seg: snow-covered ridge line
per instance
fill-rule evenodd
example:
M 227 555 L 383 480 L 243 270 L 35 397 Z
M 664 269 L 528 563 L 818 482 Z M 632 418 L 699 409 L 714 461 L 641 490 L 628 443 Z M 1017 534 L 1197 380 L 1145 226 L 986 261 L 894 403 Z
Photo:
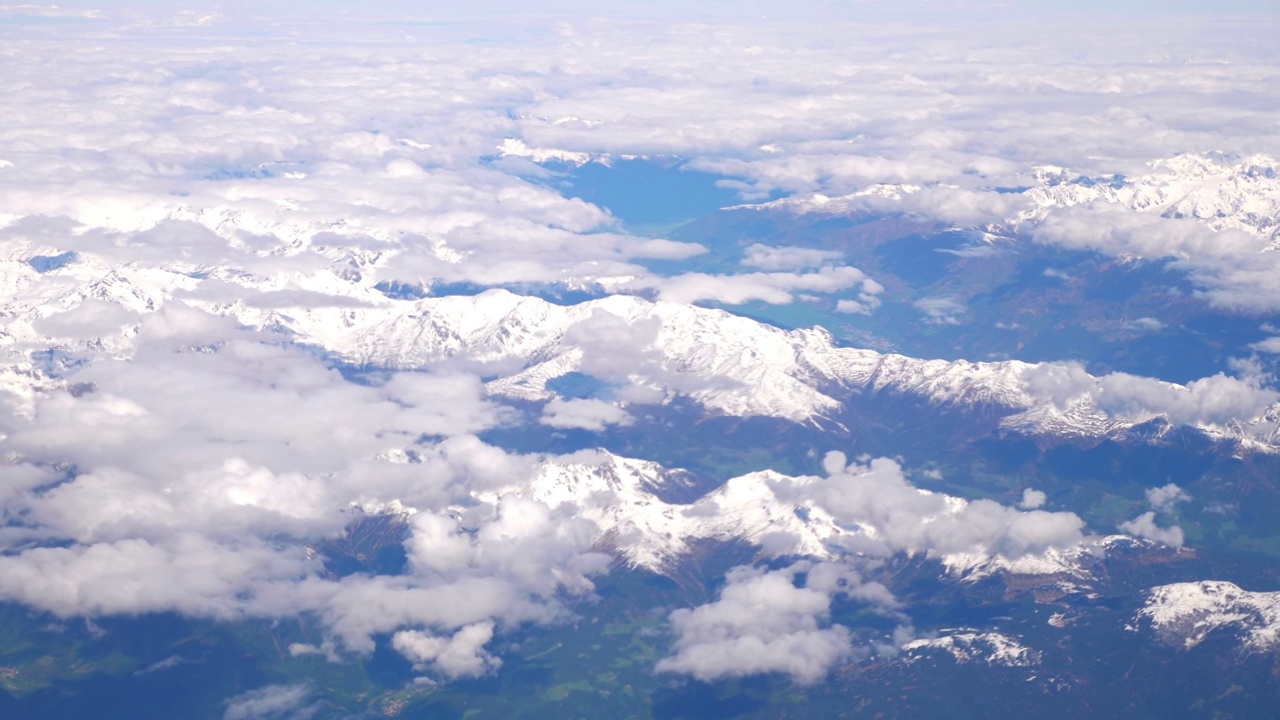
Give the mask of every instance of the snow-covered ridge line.
M 1016 195 L 1025 203 L 1023 209 L 1004 219 L 1011 228 L 1045 219 L 1054 210 L 1093 203 L 1109 204 L 1167 217 L 1197 220 L 1214 230 L 1238 230 L 1270 241 L 1274 245 L 1280 241 L 1280 161 L 1267 155 L 1238 156 L 1219 153 L 1186 154 L 1152 162 L 1150 173 L 1134 176 L 1089 177 L 1055 166 L 1038 166 L 1033 173 L 1037 184 Z M 819 194 L 725 208 L 731 210 L 775 211 L 796 214 L 842 214 L 871 211 L 892 212 L 895 203 L 925 190 L 921 185 L 873 185 L 847 195 L 831 197 Z
M 1145 605 L 1138 613 L 1138 621 L 1146 621 L 1162 640 L 1189 649 L 1194 648 L 1215 632 L 1232 631 L 1244 652 L 1268 652 L 1280 646 L 1280 592 L 1249 592 L 1230 582 L 1207 580 L 1166 585 L 1151 589 Z
M 1006 429 L 1022 433 L 1091 438 L 1123 437 L 1141 425 L 1146 435 L 1158 437 L 1176 425 L 1192 425 L 1215 437 L 1241 440 L 1254 449 L 1275 450 L 1280 414 L 1266 407 L 1280 398 L 1273 392 L 1225 377 L 1185 386 L 1126 376 L 1092 377 L 1073 364 L 925 360 L 861 349 L 836 347 L 829 332 L 816 328 L 786 331 L 716 309 L 618 295 L 567 306 L 495 289 L 471 296 L 390 299 L 353 279 L 331 272 L 261 278 L 221 270 L 201 277 L 154 268 L 112 265 L 87 256 L 40 273 L 25 264 L 7 278 L 2 307 L 9 320 L 0 341 L 13 354 L 15 393 L 29 395 L 18 379 L 38 376 L 29 354 L 52 349 L 79 357 L 130 357 L 145 319 L 176 300 L 251 327 L 281 333 L 295 341 L 316 346 L 353 364 L 421 370 L 461 362 L 484 365 L 490 395 L 532 401 L 551 401 L 550 380 L 575 371 L 598 378 L 611 389 L 603 400 L 621 405 L 664 403 L 678 395 L 691 398 L 713 413 L 738 417 L 765 416 L 806 423 L 836 416 L 868 394 L 889 393 L 915 397 L 935 406 L 995 410 Z M 1224 391 L 1239 400 L 1226 406 L 1204 401 Z M 1165 426 L 1149 425 L 1165 417 Z
M 925 360 L 861 349 L 836 347 L 829 332 L 819 328 L 783 330 L 719 310 L 617 295 L 566 307 L 496 289 L 477 295 L 391 303 L 379 308 L 307 308 L 265 311 L 239 307 L 224 308 L 252 327 L 278 327 L 358 364 L 418 369 L 459 359 L 511 368 L 489 383 L 487 391 L 497 396 L 544 402 L 556 396 L 546 383 L 569 372 L 581 372 L 614 384 L 619 402 L 664 402 L 677 395 L 687 395 L 714 413 L 738 417 L 761 416 L 804 422 L 839 416 L 841 409 L 866 394 L 891 393 L 916 397 L 936 406 L 966 409 L 993 408 L 1003 415 L 1002 426 L 1015 432 L 1091 438 L 1122 437 L 1135 428 L 1167 417 L 1167 424 L 1147 430 L 1155 438 L 1179 425 L 1195 426 L 1214 437 L 1244 439 L 1257 449 L 1275 448 L 1280 415 L 1267 407 L 1280 399 L 1277 393 L 1228 378 L 1211 378 L 1189 387 L 1129 376 L 1094 377 L 1070 364 Z M 1202 400 L 1225 390 L 1241 395 L 1239 404 L 1224 409 Z
M 1238 230 L 1274 242 L 1280 239 L 1280 161 L 1265 155 L 1243 157 L 1219 153 L 1185 154 L 1154 162 L 1150 174 L 1134 177 L 1090 178 L 1073 174 L 1060 168 L 1040 168 L 1038 174 L 1042 184 L 1024 193 L 1034 206 L 1017 218 L 1017 222 L 1039 220 L 1052 209 L 1096 202 L 1109 203 L 1170 218 L 1194 219 L 1216 230 Z
M 688 504 L 663 502 L 658 495 L 662 488 L 687 482 L 684 475 L 651 462 L 631 459 L 599 450 L 544 460 L 530 482 L 498 488 L 477 496 L 482 503 L 495 504 L 507 494 L 536 501 L 596 524 L 598 543 L 630 565 L 664 573 L 674 570 L 701 540 L 739 541 L 758 546 L 763 556 L 798 556 L 822 560 L 887 557 L 901 551 L 937 558 L 947 573 L 963 581 L 1000 574 L 1042 577 L 1085 584 L 1093 578 L 1091 568 L 1119 544 L 1150 544 L 1125 536 L 1081 536 L 1078 517 L 1065 513 L 1020 513 L 986 501 L 980 508 L 963 499 L 914 488 L 892 461 L 878 461 L 866 466 L 834 464 L 830 477 L 793 477 L 772 471 L 755 472 L 730 479 L 721 486 Z M 906 504 L 889 521 L 874 509 L 896 492 Z M 973 512 L 991 520 L 992 534 L 972 533 Z M 1033 523 L 1040 538 L 1028 545 L 1020 538 L 1020 523 Z
M 984 632 L 968 629 L 948 632 L 935 638 L 923 638 L 907 642 L 901 649 L 909 655 L 908 662 L 916 662 L 927 650 L 942 651 L 952 655 L 958 665 L 976 661 L 991 665 L 1010 667 L 1028 667 L 1038 665 L 1041 660 L 1041 653 L 1025 646 L 1016 638 L 997 632 Z

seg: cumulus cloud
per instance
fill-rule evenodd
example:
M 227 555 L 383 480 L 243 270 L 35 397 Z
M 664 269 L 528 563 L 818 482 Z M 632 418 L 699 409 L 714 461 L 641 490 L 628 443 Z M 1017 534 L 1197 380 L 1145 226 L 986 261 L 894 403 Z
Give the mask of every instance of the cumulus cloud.
M 1133 535 L 1177 548 L 1184 544 L 1184 530 L 1176 525 L 1164 529 L 1156 523 L 1156 515 L 1172 513 L 1178 504 L 1191 500 L 1191 496 L 1176 484 L 1171 483 L 1164 486 L 1146 489 L 1145 494 L 1146 499 L 1152 510 L 1119 525 L 1120 529 Z
M 1102 377 L 1098 398 L 1099 405 L 1110 412 L 1125 414 L 1152 412 L 1164 414 L 1176 423 L 1208 422 L 1213 423 L 1224 423 L 1234 419 L 1255 417 L 1269 405 L 1280 399 L 1280 394 L 1273 390 L 1261 388 L 1251 380 L 1234 378 L 1220 374 L 1196 380 L 1181 386 L 1118 373 Z
M 1024 490 L 1020 506 L 1025 509 L 1036 509 L 1042 507 L 1046 501 L 1046 494 L 1041 491 L 1028 488 Z
M 1182 529 L 1177 526 L 1162 528 L 1157 525 L 1154 511 L 1148 511 L 1133 519 L 1120 524 L 1119 529 L 1135 536 L 1177 548 L 1181 547 L 1184 542 L 1184 534 Z
M 835 665 L 854 656 L 850 630 L 827 622 L 833 594 L 841 592 L 855 576 L 850 570 L 832 565 L 797 564 L 785 569 L 770 571 L 744 566 L 730 570 L 718 600 L 692 609 L 675 610 L 669 618 L 677 637 L 673 654 L 657 663 L 657 671 L 688 674 L 703 681 L 776 672 L 790 676 L 796 683 L 811 684 L 822 680 Z M 832 576 L 840 577 L 837 583 L 831 583 Z
M 1250 345 L 1250 348 L 1262 352 L 1273 354 L 1280 354 L 1280 337 L 1273 336 L 1257 342 Z
M 779 496 L 790 499 L 810 499 L 843 525 L 867 527 L 872 532 L 845 540 L 851 552 L 887 556 L 899 552 L 918 553 L 941 556 L 953 553 L 977 552 L 1015 557 L 1042 552 L 1048 549 L 1075 547 L 1083 538 L 1083 521 L 1072 512 L 1051 513 L 1035 509 L 1019 511 L 988 500 L 966 501 L 922 490 L 909 483 L 897 462 L 886 458 L 871 459 L 867 464 L 849 463 L 843 454 L 834 451 L 825 455 L 824 466 L 829 475 L 822 482 L 779 486 Z
M 1146 499 L 1154 511 L 1167 513 L 1172 511 L 1178 504 L 1190 500 L 1191 496 L 1176 484 L 1171 483 L 1164 486 L 1146 490 Z
M 549 622 L 560 618 L 559 597 L 591 591 L 590 576 L 607 570 L 608 559 L 590 551 L 595 527 L 586 520 L 558 517 L 542 504 L 511 498 L 485 503 L 476 495 L 531 477 L 538 460 L 487 446 L 470 433 L 501 423 L 503 410 L 485 397 L 479 377 L 460 373 L 386 372 L 355 382 L 306 349 L 277 344 L 192 308 L 174 305 L 145 316 L 130 361 L 101 358 L 76 371 L 84 392 L 55 391 L 36 398 L 30 415 L 7 413 L 1 429 L 8 458 L 0 509 L 27 519 L 0 530 L 0 596 L 65 617 L 170 612 L 215 619 L 288 616 L 307 611 L 322 617 L 336 646 L 321 646 L 324 653 L 373 651 L 375 636 L 412 628 L 424 636 L 451 638 L 429 662 L 444 676 L 466 674 L 463 648 L 483 645 L 477 629 L 505 622 Z M 406 542 L 411 572 L 393 577 L 356 575 L 336 580 L 327 575 L 310 548 L 315 541 L 340 535 L 359 510 L 415 512 Z M 426 644 L 401 644 L 426 665 Z M 466 517 L 450 517 L 445 510 L 460 503 L 470 508 Z
M 837 312 L 851 314 L 865 314 L 869 313 L 874 309 L 874 305 L 870 306 L 859 301 L 848 299 L 839 299 L 835 308 Z
M 468 625 L 460 629 L 451 637 L 440 637 L 424 632 L 411 630 L 398 632 L 392 638 L 392 647 L 414 663 L 415 668 L 433 667 L 448 678 L 484 675 L 497 669 L 501 664 L 500 660 L 485 652 L 484 647 L 493 638 L 494 628 L 491 622 Z
M 626 411 L 611 403 L 594 399 L 569 399 L 553 398 L 544 408 L 539 422 L 552 427 L 561 428 L 579 428 L 598 432 L 611 425 L 627 425 L 633 420 Z
M 817 563 L 804 562 L 777 570 L 738 566 L 726 576 L 727 583 L 715 602 L 673 612 L 669 619 L 677 638 L 672 653 L 657 665 L 659 671 L 684 673 L 703 680 L 771 673 L 785 674 L 801 685 L 817 682 L 839 663 L 873 650 L 890 653 L 912 635 L 909 621 L 898 628 L 892 641 L 855 647 L 850 629 L 828 621 L 832 599 L 838 595 L 869 604 L 881 612 L 894 616 L 899 604 L 887 587 L 864 580 L 859 569 L 871 569 L 885 558 L 901 553 L 943 557 L 954 554 L 1001 555 L 1012 558 L 1077 547 L 1083 540 L 1083 521 L 1073 513 L 1041 511 L 1045 493 L 1026 489 L 1020 511 L 988 500 L 969 501 L 923 490 L 909 483 L 895 460 L 880 458 L 850 463 L 844 454 L 834 450 L 823 457 L 824 478 L 778 478 L 768 482 L 769 501 L 753 497 L 756 503 L 803 506 L 811 522 L 828 523 L 844 530 L 823 538 L 824 546 L 843 550 L 834 560 Z M 774 549 L 780 553 L 794 552 L 795 539 Z M 774 538 L 767 535 L 762 541 L 767 552 Z

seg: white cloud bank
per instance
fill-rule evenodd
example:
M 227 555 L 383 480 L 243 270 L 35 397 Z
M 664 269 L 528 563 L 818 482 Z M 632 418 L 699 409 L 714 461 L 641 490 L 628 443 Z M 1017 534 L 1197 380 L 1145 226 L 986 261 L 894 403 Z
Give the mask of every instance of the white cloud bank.
M 344 651 L 369 652 L 382 634 L 424 671 L 456 678 L 498 666 L 486 645 L 506 627 L 563 618 L 562 596 L 585 593 L 609 559 L 592 551 L 592 526 L 525 498 L 475 499 L 532 473 L 535 460 L 484 445 L 474 435 L 507 417 L 472 372 L 392 373 L 355 383 L 305 349 L 217 316 L 233 308 L 284 313 L 331 312 L 333 334 L 348 332 L 346 311 L 383 302 L 378 285 L 554 283 L 644 291 L 685 302 L 791 302 L 800 294 L 857 290 L 838 309 L 864 313 L 878 304 L 882 287 L 832 254 L 752 246 L 742 274 L 651 273 L 643 260 L 692 258 L 706 247 L 626 234 L 606 211 L 518 176 L 492 158 L 513 139 L 534 153 L 677 154 L 734 177 L 742 192 L 850 192 L 879 183 L 918 183 L 918 192 L 864 203 L 903 202 L 952 223 L 981 223 L 1013 216 L 1027 201 L 988 190 L 1027 181 L 1033 165 L 1050 162 L 1087 171 L 1137 168 L 1178 148 L 1266 151 L 1277 146 L 1275 46 L 1264 27 L 1222 23 L 1188 38 L 1169 27 L 1100 38 L 1092 27 L 1058 27 L 1026 44 L 1019 28 L 997 27 L 977 43 L 947 27 L 764 23 L 717 27 L 580 20 L 538 34 L 516 24 L 485 26 L 512 42 L 476 45 L 455 25 L 258 23 L 176 12 L 163 20 L 122 12 L 88 24 L 5 24 L 0 34 L 10 40 L 0 85 L 10 120 L 0 132 L 0 295 L 9 322 L 3 340 L 6 377 L 25 377 L 1 402 L 0 597 L 64 616 L 174 612 L 209 618 L 319 616 Z M 833 455 L 824 482 L 776 490 L 822 507 L 841 522 L 876 529 L 848 547 L 872 555 L 984 550 L 1017 554 L 1078 542 L 1082 526 L 1074 515 L 953 501 L 914 489 L 889 460 L 853 467 Z M 833 589 L 816 568 L 737 573 L 718 603 L 679 616 L 680 644 L 666 668 L 708 677 L 774 670 L 808 682 L 847 655 L 841 630 L 825 624 Z M 1043 222 L 1039 237 L 1063 244 L 1174 255 L 1216 284 L 1225 303 L 1275 279 L 1269 264 L 1245 265 L 1258 240 L 1175 218 L 1158 222 L 1090 207 Z M 1244 381 L 1214 377 L 1179 389 L 1121 375 L 1087 387 L 1070 367 L 1041 379 L 1050 391 L 1096 392 L 1102 406 L 1164 408 L 1175 421 L 1245 417 L 1276 397 Z M 343 531 L 353 508 L 412 507 L 406 575 L 329 579 L 309 546 Z M 610 380 L 644 365 L 655 325 L 601 317 L 580 331 L 637 351 L 588 354 L 581 370 Z M 274 686 L 232 700 L 226 719 L 305 716 L 306 690 Z M 616 407 L 564 400 L 542 418 L 551 425 L 595 428 L 627 421 Z M 727 659 L 741 642 L 775 650 L 768 658 Z M 753 601 L 779 610 L 775 618 L 742 618 Z M 47 353 L 49 367 L 30 383 L 33 353 Z M 73 388 L 54 382 L 80 362 Z M 63 340 L 92 350 L 70 358 Z M 937 303 L 921 311 L 953 318 Z

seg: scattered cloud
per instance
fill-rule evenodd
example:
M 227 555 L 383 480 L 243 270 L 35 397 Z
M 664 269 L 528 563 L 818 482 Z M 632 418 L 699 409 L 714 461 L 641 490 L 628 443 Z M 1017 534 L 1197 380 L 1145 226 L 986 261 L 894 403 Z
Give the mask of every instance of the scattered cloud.
M 1023 491 L 1022 501 L 1018 504 L 1024 509 L 1030 510 L 1037 509 L 1043 506 L 1047 498 L 1045 493 L 1041 491 L 1028 488 Z
M 763 245 L 758 243 L 748 246 L 741 264 L 767 271 L 791 271 L 824 266 L 842 258 L 842 253 L 835 251 L 785 246 L 777 247 Z
M 766 571 L 744 565 L 730 570 L 718 600 L 692 609 L 675 610 L 669 618 L 677 637 L 673 654 L 657 663 L 657 671 L 687 674 L 703 681 L 768 673 L 788 674 L 796 683 L 811 684 L 822 680 L 836 664 L 855 656 L 849 629 L 827 622 L 833 594 L 845 592 L 850 579 L 857 583 L 856 573 L 837 565 L 801 563 L 781 570 Z
M 539 422 L 552 427 L 561 428 L 577 428 L 599 432 L 611 425 L 628 425 L 633 421 L 626 411 L 611 403 L 595 399 L 569 399 L 553 398 L 544 408 Z
M 1147 489 L 1145 494 L 1148 502 L 1154 511 L 1165 513 L 1171 512 L 1179 504 L 1190 500 L 1191 496 L 1176 484 L 1171 483 L 1161 487 Z
M 494 631 L 493 622 L 471 624 L 460 629 L 451 637 L 441 637 L 419 631 L 407 630 L 396 633 L 391 640 L 392 647 L 414 663 L 415 668 L 433 667 L 448 678 L 483 676 L 495 670 L 502 664 L 499 659 L 487 653 L 484 649 L 493 637 Z
M 321 708 L 320 704 L 306 704 L 312 692 L 306 685 L 269 685 L 262 688 L 249 691 L 231 698 L 227 708 L 223 715 L 223 720 L 309 720 L 317 715 Z
M 1167 528 L 1162 528 L 1157 525 L 1154 511 L 1148 511 L 1133 519 L 1120 524 L 1118 529 L 1135 536 L 1177 548 L 1181 547 L 1184 542 L 1184 534 L 1182 528 L 1175 526 Z
M 1019 511 L 988 500 L 966 501 L 922 490 L 909 483 L 897 462 L 884 458 L 850 464 L 842 453 L 830 452 L 823 461 L 829 477 L 820 483 L 778 487 L 779 496 L 788 499 L 810 499 L 842 525 L 870 527 L 873 533 L 850 540 L 852 552 L 884 557 L 900 552 L 940 555 L 971 552 L 1019 557 L 1053 548 L 1072 548 L 1082 541 L 1084 522 L 1072 512 L 1051 513 L 1035 509 Z
M 711 301 L 731 306 L 759 300 L 772 304 L 787 304 L 795 300 L 795 292 L 811 292 L 830 293 L 859 287 L 859 300 L 862 307 L 871 308 L 877 307 L 883 287 L 860 270 L 850 266 L 827 266 L 812 272 L 780 272 L 715 275 L 700 273 L 689 273 L 666 278 L 651 278 L 629 282 L 622 287 L 635 290 L 650 289 L 655 291 L 659 299 L 675 302 L 690 303 Z
M 928 323 L 950 325 L 959 324 L 961 316 L 967 312 L 967 308 L 959 299 L 948 297 L 930 297 L 920 299 L 914 302 L 913 306 L 925 315 Z
M 1184 530 L 1176 525 L 1165 528 L 1160 527 L 1156 521 L 1157 514 L 1168 514 L 1173 512 L 1178 504 L 1189 501 L 1192 497 L 1176 484 L 1171 483 L 1164 486 L 1146 489 L 1145 496 L 1152 510 L 1119 525 L 1120 529 L 1133 535 L 1177 548 L 1184 544 Z

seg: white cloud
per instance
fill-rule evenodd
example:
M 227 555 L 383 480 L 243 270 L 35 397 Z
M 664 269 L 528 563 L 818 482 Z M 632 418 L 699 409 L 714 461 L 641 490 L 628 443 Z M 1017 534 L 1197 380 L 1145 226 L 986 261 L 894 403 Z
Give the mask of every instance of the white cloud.
M 1152 412 L 1165 414 L 1173 423 L 1226 423 L 1233 419 L 1256 417 L 1269 405 L 1280 399 L 1280 393 L 1259 386 L 1251 380 L 1234 378 L 1220 374 L 1196 380 L 1181 386 L 1119 373 L 1101 377 L 1097 398 L 1099 406 L 1113 413 L 1129 413 Z
M 1146 490 L 1146 499 L 1154 511 L 1167 513 L 1172 511 L 1180 503 L 1191 500 L 1191 496 L 1176 484 L 1171 483 L 1164 486 Z
M 497 669 L 501 664 L 500 660 L 485 652 L 484 647 L 493 638 L 494 628 L 491 622 L 471 624 L 460 629 L 451 637 L 441 637 L 419 631 L 407 630 L 396 633 L 392 638 L 392 647 L 414 663 L 415 668 L 434 667 L 447 678 L 470 677 L 485 675 Z
M 227 708 L 223 715 L 223 720 L 308 720 L 316 715 L 321 709 L 319 704 L 307 704 L 311 692 L 306 685 L 270 685 L 258 689 L 249 691 L 231 698 Z
M 718 600 L 690 610 L 685 609 L 673 611 L 669 620 L 678 636 L 672 655 L 658 662 L 657 671 L 681 673 L 703 680 L 771 673 L 788 674 L 797 683 L 810 684 L 821 681 L 835 665 L 854 656 L 849 629 L 827 623 L 832 595 L 842 591 L 842 586 L 823 586 L 821 575 L 834 574 L 845 576 L 844 584 L 857 577 L 849 570 L 833 566 L 801 564 L 770 572 L 744 565 L 730 570 Z M 804 571 L 816 578 L 801 581 L 797 576 Z
M 893 460 L 882 458 L 847 465 L 843 453 L 831 452 L 823 461 L 829 477 L 821 483 L 780 485 L 777 491 L 781 499 L 810 499 L 842 525 L 869 527 L 873 533 L 848 540 L 850 551 L 884 557 L 900 552 L 928 554 L 935 557 L 955 553 L 1001 554 L 1012 558 L 1042 552 L 1048 549 L 1076 547 L 1083 538 L 1083 521 L 1073 513 L 1061 512 L 1052 513 L 1034 509 L 1019 511 L 988 500 L 967 501 L 921 490 L 907 481 L 900 466 Z
M 918 299 L 912 305 L 924 314 L 930 323 L 939 324 L 959 324 L 959 317 L 968 311 L 965 305 L 958 299 L 949 297 L 931 297 Z
M 1078 363 L 1047 363 L 1036 366 L 1024 375 L 1027 388 L 1033 395 L 1050 401 L 1060 408 L 1067 408 L 1075 401 L 1085 399 L 1113 417 L 1140 418 L 1150 415 L 1163 415 L 1176 424 L 1225 424 L 1237 419 L 1258 417 L 1266 408 L 1280 400 L 1280 392 L 1260 385 L 1260 378 L 1255 376 L 1235 378 L 1220 373 L 1181 385 L 1123 373 L 1113 373 L 1096 378 L 1089 375 Z
M 1024 490 L 1021 502 L 1018 504 L 1024 509 L 1037 509 L 1043 506 L 1046 501 L 1046 494 L 1041 491 L 1028 488 Z
M 879 305 L 882 286 L 831 251 L 749 246 L 743 274 L 653 273 L 640 260 L 680 260 L 708 251 L 701 245 L 626 235 L 607 211 L 515 174 L 518 165 L 490 161 L 498 146 L 591 155 L 668 154 L 692 158 L 691 167 L 733 173 L 742 192 L 850 193 L 878 183 L 915 183 L 913 192 L 858 195 L 850 210 L 899 211 L 947 223 L 996 223 L 1026 209 L 1027 198 L 988 189 L 1027 182 L 1031 165 L 1050 161 L 1087 171 L 1136 169 L 1177 147 L 1246 151 L 1276 146 L 1274 60 L 1266 28 L 1220 23 L 1189 40 L 1157 32 L 1099 39 L 1090 26 L 1061 26 L 1044 44 L 1011 45 L 1022 29 L 995 25 L 978 43 L 948 27 L 874 26 L 852 39 L 841 25 L 743 24 L 722 30 L 657 23 L 578 22 L 564 34 L 493 22 L 482 30 L 522 41 L 476 48 L 452 25 L 372 24 L 355 15 L 329 43 L 294 43 L 289 22 L 181 13 L 159 22 L 122 9 L 99 25 L 31 25 L 7 58 L 0 91 L 10 104 L 0 185 L 0 301 L 16 338 L 7 360 L 56 346 L 80 383 L 72 393 L 48 377 L 27 406 L 4 399 L 0 510 L 25 521 L 0 529 L 0 597 L 64 616 L 174 612 L 215 619 L 316 614 L 343 650 L 367 653 L 388 634 L 411 659 L 446 676 L 478 674 L 497 665 L 486 645 L 504 626 L 563 618 L 562 595 L 590 592 L 590 577 L 606 568 L 589 523 L 528 499 L 476 497 L 530 476 L 538 459 L 499 451 L 474 436 L 512 417 L 464 367 L 350 378 L 270 329 L 310 316 L 336 338 L 353 338 L 353 311 L 387 303 L 374 287 L 386 280 L 414 285 L 560 283 L 573 289 L 626 288 L 681 302 L 793 302 L 799 295 L 841 293 L 840 312 L 868 312 Z M 877 531 L 866 552 L 1033 551 L 1078 540 L 1079 518 L 921 493 L 887 460 L 848 468 L 841 458 L 820 485 L 779 489 Z M 824 623 L 832 594 L 812 568 L 799 588 L 779 574 L 743 570 L 710 609 L 688 611 L 672 669 L 711 677 L 773 670 L 809 682 L 848 655 L 848 635 Z M 1084 205 L 1043 220 L 1036 237 L 1071 247 L 1176 258 L 1218 303 L 1262 306 L 1274 301 L 1275 266 L 1253 234 Z M 1116 374 L 1084 388 L 1071 368 L 1038 380 L 1056 397 L 1090 392 L 1111 412 L 1164 411 L 1177 421 L 1223 421 L 1252 414 L 1277 396 L 1254 383 L 1218 376 L 1179 387 Z M 663 324 L 605 313 L 577 326 L 584 372 L 621 385 L 620 399 L 652 402 L 708 384 L 665 365 L 653 346 Z M 307 548 L 342 531 L 354 506 L 411 508 L 408 575 L 329 579 Z M 305 688 L 272 686 L 232 699 L 226 719 L 305 717 Z M 627 421 L 625 411 L 599 400 L 549 403 L 546 423 L 596 428 Z M 955 321 L 964 306 L 936 297 L 917 306 L 937 322 Z M 753 596 L 781 610 L 777 619 L 733 616 Z M 77 260 L 40 275 L 24 261 L 67 252 Z M 358 348 L 373 358 L 394 354 L 374 341 Z M 1133 532 L 1162 533 L 1148 512 Z M 7 9 L 6 14 L 54 15 L 52 8 Z M 902 53 L 889 67 L 882 51 L 891 44 Z M 742 643 L 776 652 L 741 656 Z
M 838 260 L 842 257 L 842 253 L 835 251 L 784 246 L 780 247 L 768 246 L 757 243 L 748 246 L 741 264 L 767 271 L 792 271 L 823 266 Z
M 1274 354 L 1280 354 L 1280 337 L 1270 337 L 1253 344 L 1249 348 L 1262 352 Z
M 869 307 L 865 304 L 854 300 L 846 299 L 837 300 L 836 309 L 837 312 L 851 314 L 865 314 L 871 312 L 874 306 Z
M 38 332 L 55 337 L 76 340 L 88 340 L 111 335 L 120 331 L 124 326 L 135 325 L 140 321 L 140 316 L 116 303 L 94 298 L 90 298 L 70 309 L 44 317 L 34 323 L 34 329 Z
M 689 273 L 666 278 L 649 278 L 633 281 L 622 287 L 630 289 L 654 289 L 660 299 L 674 302 L 691 303 L 706 301 L 735 305 L 757 300 L 773 304 L 787 304 L 795 300 L 794 293 L 800 291 L 830 293 L 851 288 L 860 288 L 859 300 L 864 308 L 878 307 L 882 286 L 860 270 L 850 266 L 827 266 L 812 272 L 788 272 L 750 273 L 731 275 L 713 275 L 701 273 Z
M 1177 548 L 1181 547 L 1184 542 L 1184 534 L 1182 528 L 1175 526 L 1163 529 L 1156 524 L 1154 511 L 1149 511 L 1119 525 L 1119 529 L 1135 536 Z
M 552 427 L 561 428 L 579 428 L 598 432 L 611 425 L 629 425 L 632 420 L 629 414 L 624 410 L 611 403 L 595 399 L 569 399 L 553 398 L 544 408 L 539 422 Z

